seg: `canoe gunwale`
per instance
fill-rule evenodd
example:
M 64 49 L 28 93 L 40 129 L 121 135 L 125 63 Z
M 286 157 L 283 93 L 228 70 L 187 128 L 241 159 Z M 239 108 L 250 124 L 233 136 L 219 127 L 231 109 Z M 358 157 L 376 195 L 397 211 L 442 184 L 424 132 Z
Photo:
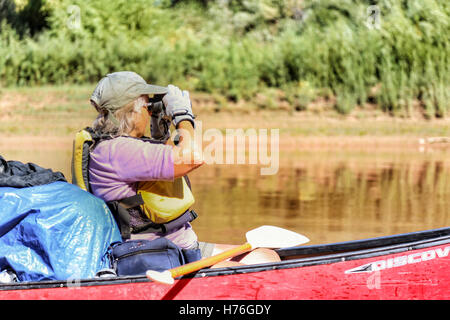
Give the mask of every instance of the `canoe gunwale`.
M 404 244 L 410 242 L 420 241 L 430 239 L 435 239 L 441 237 L 450 235 L 450 227 L 436 229 L 393 235 L 379 237 L 359 240 L 355 240 L 328 244 L 310 245 L 298 247 L 279 249 L 276 250 L 278 254 L 282 259 L 289 256 L 334 253 L 338 252 L 368 249 L 378 247 L 384 247 L 399 244 Z
M 187 275 L 182 278 L 198 278 L 241 274 L 282 269 L 297 268 L 325 264 L 331 264 L 339 262 L 363 259 L 368 258 L 405 252 L 450 243 L 450 228 L 444 228 L 429 231 L 407 234 L 362 240 L 358 240 L 333 244 L 317 245 L 279 250 L 283 253 L 280 255 L 287 258 L 288 251 L 296 255 L 300 252 L 307 254 L 317 254 L 319 255 L 276 262 L 239 266 L 211 269 L 202 269 L 195 273 Z M 112 285 L 145 282 L 149 281 L 146 277 L 142 275 L 136 276 L 125 276 L 109 278 L 79 279 L 76 284 L 82 287 L 87 286 Z M 7 290 L 35 289 L 48 288 L 58 288 L 67 287 L 74 284 L 74 280 L 68 281 L 51 280 L 49 281 L 29 282 L 0 285 L 0 291 Z M 355 249 L 358 244 L 364 249 Z M 372 243 L 376 247 L 370 247 Z M 414 241 L 405 241 L 406 240 L 416 240 Z M 349 251 L 342 252 L 344 249 Z
M 440 245 L 450 243 L 450 235 L 442 237 L 394 245 L 390 246 L 367 249 L 341 253 L 335 253 L 326 255 L 322 255 L 314 257 L 299 258 L 291 260 L 282 260 L 281 262 L 277 262 L 229 267 L 213 269 L 202 269 L 196 274 L 183 276 L 186 277 L 200 277 L 238 274 L 265 271 L 280 269 L 297 268 L 325 264 L 330 264 L 340 262 L 357 260 L 411 251 Z

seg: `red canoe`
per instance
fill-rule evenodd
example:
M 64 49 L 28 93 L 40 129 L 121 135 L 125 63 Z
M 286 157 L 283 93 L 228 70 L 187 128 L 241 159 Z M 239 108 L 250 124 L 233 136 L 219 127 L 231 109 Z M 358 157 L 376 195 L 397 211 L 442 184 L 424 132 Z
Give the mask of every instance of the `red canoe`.
M 212 269 L 203 269 L 192 275 L 182 277 L 171 286 L 151 282 L 144 276 L 90 279 L 75 281 L 51 281 L 0 285 L 0 299 L 97 299 L 144 299 L 223 300 L 227 299 L 240 300 L 258 300 L 351 299 L 355 300 L 372 299 L 392 300 L 397 299 L 435 299 L 450 300 L 450 227 L 433 230 L 362 240 L 330 244 L 306 246 L 277 250 L 282 262 Z

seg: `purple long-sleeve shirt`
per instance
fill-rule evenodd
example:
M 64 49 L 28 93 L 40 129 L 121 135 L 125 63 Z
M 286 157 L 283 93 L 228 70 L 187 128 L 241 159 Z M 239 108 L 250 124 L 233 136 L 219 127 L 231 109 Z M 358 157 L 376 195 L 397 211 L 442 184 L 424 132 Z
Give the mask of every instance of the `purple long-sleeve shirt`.
M 137 189 L 137 184 L 139 181 L 162 180 L 174 180 L 174 163 L 172 147 L 164 144 L 154 144 L 127 137 L 118 137 L 118 138 L 102 141 L 96 147 L 90 154 L 89 171 L 89 179 L 93 194 L 101 198 L 106 201 L 119 200 L 131 196 L 136 195 Z M 189 223 L 183 227 L 164 236 L 182 248 L 189 248 L 197 244 L 197 237 Z M 145 234 L 145 239 L 156 239 L 162 235 L 153 233 Z
M 114 139 L 102 141 L 94 150 L 90 155 L 89 172 L 89 180 L 93 193 L 106 201 L 119 200 L 136 194 L 136 186 L 138 181 L 163 180 L 173 180 L 174 176 L 174 163 L 172 150 L 171 146 L 160 144 L 154 144 L 131 138 L 125 137 L 119 137 Z

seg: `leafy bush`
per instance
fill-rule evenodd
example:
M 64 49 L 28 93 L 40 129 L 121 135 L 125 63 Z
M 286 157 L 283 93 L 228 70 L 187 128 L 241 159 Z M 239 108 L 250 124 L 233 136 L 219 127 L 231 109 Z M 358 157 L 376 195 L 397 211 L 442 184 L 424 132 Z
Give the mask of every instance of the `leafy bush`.
M 300 104 L 295 108 L 304 109 L 308 103 L 325 91 L 332 91 L 336 98 L 336 110 L 348 114 L 357 104 L 362 106 L 370 99 L 387 112 L 409 111 L 414 102 L 419 101 L 428 117 L 445 116 L 449 108 L 450 2 L 435 0 L 381 0 L 377 1 L 361 0 L 261 0 L 173 1 L 167 0 L 46 0 L 32 0 L 18 9 L 13 1 L 0 0 L 0 82 L 4 85 L 38 85 L 52 83 L 93 83 L 107 73 L 119 70 L 135 70 L 150 82 L 161 84 L 175 83 L 188 89 L 222 94 L 233 100 L 253 98 L 263 87 L 284 88 Z M 298 83 L 308 83 L 308 91 L 299 91 Z M 27 17 L 34 11 L 33 21 Z M 371 96 L 374 87 L 380 88 Z

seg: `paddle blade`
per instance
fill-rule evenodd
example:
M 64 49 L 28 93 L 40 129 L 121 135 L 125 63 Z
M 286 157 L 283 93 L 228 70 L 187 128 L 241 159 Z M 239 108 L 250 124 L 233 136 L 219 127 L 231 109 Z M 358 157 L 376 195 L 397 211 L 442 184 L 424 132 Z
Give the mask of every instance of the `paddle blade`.
M 174 283 L 174 279 L 170 271 L 168 270 L 161 272 L 156 271 L 152 270 L 147 270 L 146 275 L 148 279 L 153 281 L 156 282 L 168 285 L 170 285 Z
M 246 234 L 247 242 L 251 244 L 252 248 L 262 247 L 265 248 L 283 248 L 297 246 L 311 241 L 305 236 L 289 230 L 284 229 L 279 227 L 271 226 L 262 226 L 247 232 Z

